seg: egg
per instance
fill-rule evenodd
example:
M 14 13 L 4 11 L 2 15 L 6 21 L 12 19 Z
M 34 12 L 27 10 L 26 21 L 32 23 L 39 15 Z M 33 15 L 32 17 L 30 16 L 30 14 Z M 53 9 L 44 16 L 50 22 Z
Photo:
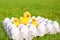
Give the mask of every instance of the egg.
M 3 26 L 5 26 L 9 23 L 7 21 L 11 20 L 9 18 L 5 18 L 3 22 Z
M 41 18 L 42 21 L 46 20 L 44 19 L 46 18 Z
M 32 24 L 31 24 L 29 28 L 29 38 L 32 40 L 34 36 L 35 37 L 36 37 L 37 31 L 36 27 Z
M 37 20 L 38 22 L 41 18 L 41 16 L 37 16 Z
M 45 28 L 45 34 L 49 33 L 48 32 L 46 27 L 48 20 L 49 19 L 46 19 L 40 23 L 44 24 Z M 39 25 L 40 25 L 40 24 L 39 23 Z
M 56 20 L 55 22 L 54 20 L 53 25 L 58 33 L 59 31 L 60 33 L 60 29 L 59 24 Z
M 7 32 L 10 38 L 11 40 L 12 38 L 12 33 L 11 32 L 12 26 L 11 25 L 13 24 L 9 25 L 8 30 L 8 32 Z
M 46 17 L 45 21 L 47 22 L 48 20 Z
M 45 19 L 40 23 L 43 23 L 45 26 L 47 24 L 48 20 L 49 19 Z
M 18 28 L 19 28 L 20 31 L 21 29 L 22 28 L 24 24 L 19 24 Z
M 7 24 L 11 22 L 9 18 L 5 18 L 3 22 L 4 29 L 7 29 Z
M 41 17 L 39 16 L 38 15 L 36 19 L 38 24 L 40 23 Z
M 48 20 L 48 23 L 52 23 L 53 21 L 52 20 Z
M 12 17 L 11 20 L 12 24 L 14 22 L 14 18 L 16 17 Z
M 17 28 L 15 24 L 13 24 L 9 27 L 13 27 L 11 29 L 11 36 L 13 40 L 19 40 L 19 33 L 20 35 L 19 31 L 18 26 Z
M 44 23 L 40 23 L 38 26 L 39 36 L 42 37 L 46 34 L 46 28 Z
M 48 24 L 46 26 L 47 30 L 49 34 L 55 34 L 55 30 L 52 24 L 53 23 L 48 22 Z
M 23 39 L 27 39 L 28 37 L 28 26 L 23 24 L 21 24 L 20 27 L 20 32 L 23 38 Z
M 8 29 L 9 31 L 9 28 L 12 24 L 11 20 L 7 25 L 6 28 L 7 33 L 8 31 L 9 33 Z
M 41 18 L 38 22 L 38 24 L 42 23 L 45 19 L 46 18 Z

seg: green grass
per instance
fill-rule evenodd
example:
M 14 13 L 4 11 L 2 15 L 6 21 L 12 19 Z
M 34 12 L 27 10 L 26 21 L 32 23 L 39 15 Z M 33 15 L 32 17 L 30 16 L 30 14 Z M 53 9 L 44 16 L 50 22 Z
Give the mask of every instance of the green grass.
M 27 11 L 31 12 L 31 15 L 34 16 L 39 16 L 53 20 L 55 20 L 59 22 L 60 24 L 60 0 L 0 0 L 0 40 L 10 40 L 9 36 L 7 34 L 4 29 L 2 25 L 2 20 L 3 22 L 4 18 L 9 17 L 10 18 L 14 16 L 20 18 L 18 17 L 22 16 L 25 11 Z M 48 34 L 43 37 L 38 37 L 32 39 L 34 40 L 60 40 L 60 33 L 55 34 L 57 35 L 52 35 Z

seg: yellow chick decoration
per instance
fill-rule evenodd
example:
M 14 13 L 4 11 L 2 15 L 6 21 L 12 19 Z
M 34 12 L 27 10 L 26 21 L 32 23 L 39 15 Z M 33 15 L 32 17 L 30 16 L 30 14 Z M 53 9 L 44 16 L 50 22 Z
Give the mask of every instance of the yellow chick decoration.
M 31 17 L 30 13 L 29 12 L 25 12 L 22 18 L 22 15 L 20 18 L 20 23 L 23 24 L 27 25 Z
M 37 29 L 38 25 L 36 19 L 37 18 L 32 18 L 32 24 L 36 26 Z
M 30 20 L 31 16 L 30 12 L 26 11 L 23 16 L 24 18 L 24 24 L 28 24 L 29 20 Z
M 14 18 L 14 23 L 18 28 L 19 23 L 18 20 L 19 22 L 18 18 Z

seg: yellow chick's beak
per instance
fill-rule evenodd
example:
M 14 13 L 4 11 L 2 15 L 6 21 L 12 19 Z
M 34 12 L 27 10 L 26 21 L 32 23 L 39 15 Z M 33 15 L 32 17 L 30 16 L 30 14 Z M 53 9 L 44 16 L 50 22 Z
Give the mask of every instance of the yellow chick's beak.
M 32 18 L 32 24 L 36 26 L 37 29 L 38 25 L 36 19 L 37 18 Z
M 14 18 L 14 23 L 18 28 L 19 23 L 18 20 L 19 22 L 18 18 Z

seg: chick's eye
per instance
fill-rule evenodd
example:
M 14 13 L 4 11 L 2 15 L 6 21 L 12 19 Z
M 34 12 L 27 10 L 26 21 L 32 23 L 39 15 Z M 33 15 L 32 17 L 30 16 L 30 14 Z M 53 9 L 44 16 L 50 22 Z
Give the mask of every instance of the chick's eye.
M 26 16 L 29 17 L 29 15 Z

